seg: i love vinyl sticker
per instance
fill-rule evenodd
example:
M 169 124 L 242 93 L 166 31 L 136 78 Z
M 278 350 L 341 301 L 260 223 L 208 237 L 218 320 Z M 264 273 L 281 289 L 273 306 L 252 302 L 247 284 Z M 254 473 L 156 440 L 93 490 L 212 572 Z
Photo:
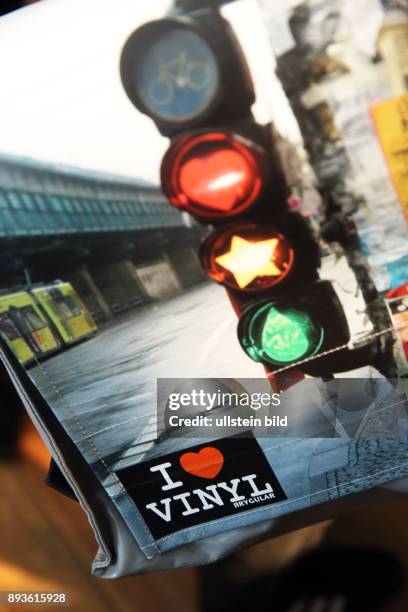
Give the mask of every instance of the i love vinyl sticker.
M 196 446 L 118 471 L 117 475 L 136 504 L 154 538 L 158 539 L 182 529 L 249 510 L 253 508 L 278 502 L 287 499 L 281 486 L 255 438 L 250 433 L 247 437 L 231 437 Z

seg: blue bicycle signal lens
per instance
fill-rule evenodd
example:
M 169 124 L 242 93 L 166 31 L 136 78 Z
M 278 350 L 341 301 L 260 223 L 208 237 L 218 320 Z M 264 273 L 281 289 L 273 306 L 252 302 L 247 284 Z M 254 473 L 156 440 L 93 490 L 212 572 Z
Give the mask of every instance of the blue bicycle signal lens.
M 160 37 L 156 37 L 150 45 L 145 48 L 136 66 L 136 86 L 140 97 L 148 112 L 164 121 L 181 122 L 193 119 L 206 111 L 216 96 L 220 84 L 218 67 L 216 59 L 208 43 L 194 31 L 181 26 L 174 26 L 165 30 Z

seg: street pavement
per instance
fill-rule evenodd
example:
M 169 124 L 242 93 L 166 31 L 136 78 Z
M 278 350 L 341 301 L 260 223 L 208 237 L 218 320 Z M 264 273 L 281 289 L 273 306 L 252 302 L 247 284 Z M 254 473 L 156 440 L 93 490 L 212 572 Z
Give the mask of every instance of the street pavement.
M 89 439 L 115 467 L 119 468 L 131 459 L 139 458 L 150 446 L 156 435 L 156 378 L 264 378 L 264 368 L 248 358 L 239 345 L 236 332 L 237 320 L 223 288 L 212 283 L 199 286 L 173 298 L 141 308 L 117 319 L 91 339 L 62 352 L 30 370 L 30 374 L 68 428 L 76 441 Z M 74 412 L 81 422 L 81 428 L 76 430 Z

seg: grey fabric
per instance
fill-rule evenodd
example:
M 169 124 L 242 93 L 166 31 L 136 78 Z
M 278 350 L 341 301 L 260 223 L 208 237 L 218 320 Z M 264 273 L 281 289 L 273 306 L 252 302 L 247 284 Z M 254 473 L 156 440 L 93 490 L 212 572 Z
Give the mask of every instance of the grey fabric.
M 408 478 L 397 479 L 387 485 L 352 494 L 296 511 L 284 516 L 233 529 L 226 529 L 217 535 L 201 538 L 148 559 L 140 550 L 125 520 L 92 470 L 27 375 L 8 350 L 3 348 L 0 355 L 29 414 L 56 462 L 78 498 L 87 516 L 100 548 L 91 567 L 95 575 L 106 578 L 116 578 L 121 576 L 153 571 L 159 571 L 212 562 L 243 546 L 324 520 L 335 517 L 345 511 L 391 499 L 398 499 L 408 493 Z

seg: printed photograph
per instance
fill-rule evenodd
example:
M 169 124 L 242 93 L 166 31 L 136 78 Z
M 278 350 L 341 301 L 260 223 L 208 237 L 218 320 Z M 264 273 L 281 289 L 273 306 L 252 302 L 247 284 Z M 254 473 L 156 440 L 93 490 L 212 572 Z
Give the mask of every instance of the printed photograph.
M 1 524 L 6 534 L 13 512 L 28 534 L 47 495 L 56 496 L 33 538 L 49 538 L 48 522 L 66 539 L 82 520 L 95 548 L 75 543 L 66 589 L 50 559 L 20 566 L 24 544 L 15 525 L 0 548 L 0 607 L 65 604 L 73 609 L 220 612 L 247 610 L 255 582 L 276 601 L 276 611 L 404 610 L 408 597 L 408 539 L 402 517 L 407 504 L 408 366 L 408 4 L 403 0 L 156 0 L 152 3 L 123 0 L 116 6 L 106 0 L 30 0 L 0 5 L 0 346 L 0 458 L 6 498 Z M 91 606 L 94 578 L 80 589 L 72 561 L 76 554 L 95 577 L 114 578 L 174 570 L 187 594 L 184 604 L 166 572 L 157 584 L 172 593 L 168 605 L 162 592 L 154 604 L 140 577 L 142 604 L 133 607 L 131 589 L 97 591 L 101 602 Z M 405 535 L 386 534 L 377 548 L 367 535 L 353 553 L 354 540 L 336 532 L 337 515 L 373 511 L 373 534 L 383 501 L 395 506 L 395 523 Z M 333 551 L 333 568 L 342 565 L 342 545 L 348 569 L 365 552 L 370 575 L 395 576 L 370 594 L 347 573 L 343 586 L 305 577 L 303 559 L 323 569 Z M 280 566 L 275 544 L 290 552 L 292 535 L 300 543 Z M 51 593 L 51 598 L 27 599 L 29 593 Z M 220 596 L 209 595 L 208 585 L 218 585 Z M 393 510 L 385 510 L 387 526 L 394 522 Z M 71 590 L 73 599 L 52 599 Z M 286 580 L 297 586 L 289 596 Z M 400 539 L 396 552 L 387 542 Z M 261 582 L 273 573 L 273 586 Z

